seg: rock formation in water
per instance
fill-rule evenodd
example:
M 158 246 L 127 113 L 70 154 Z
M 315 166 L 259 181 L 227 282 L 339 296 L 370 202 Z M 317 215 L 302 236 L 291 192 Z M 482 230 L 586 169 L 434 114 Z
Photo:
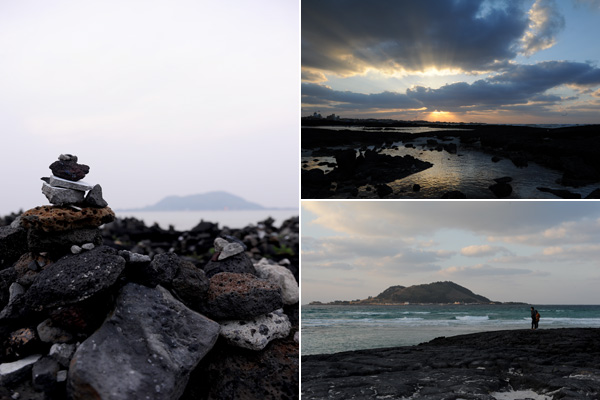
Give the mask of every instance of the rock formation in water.
M 149 228 L 134 220 L 118 220 L 103 198 L 101 188 L 81 181 L 90 168 L 77 163 L 77 156 L 62 155 L 51 167 L 54 175 L 44 179 L 42 191 L 53 205 L 37 207 L 11 219 L 10 225 L 0 227 L 0 399 L 114 399 L 295 398 L 298 393 L 298 284 L 289 261 L 282 257 L 279 263 L 261 257 L 269 254 L 266 240 L 281 244 L 277 233 L 265 238 L 256 232 L 238 238 L 241 231 L 226 229 L 219 231 L 215 224 L 202 222 L 190 232 L 178 232 Z M 164 239 L 177 234 L 165 251 Z M 288 236 L 297 238 L 297 232 L 290 231 Z M 186 254 L 181 256 L 174 252 L 176 248 Z

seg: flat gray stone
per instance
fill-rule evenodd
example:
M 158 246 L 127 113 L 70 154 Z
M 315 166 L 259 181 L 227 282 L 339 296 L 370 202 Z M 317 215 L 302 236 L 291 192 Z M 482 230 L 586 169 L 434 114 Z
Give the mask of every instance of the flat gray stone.
M 76 400 L 93 398 L 116 400 L 143 399 L 178 399 L 185 389 L 190 373 L 214 345 L 219 335 L 219 324 L 189 309 L 162 287 L 151 288 L 129 282 L 122 290 L 116 301 L 115 310 L 100 328 L 80 345 L 71 361 L 67 389 L 69 398 Z
M 61 188 L 51 186 L 45 182 L 43 182 L 42 191 L 50 203 L 59 206 L 79 203 L 83 201 L 85 192 L 77 190 Z
M 53 357 L 60 365 L 64 367 L 68 367 L 71 359 L 75 352 L 76 348 L 75 344 L 61 343 L 57 343 L 52 345 L 49 352 L 49 356 Z
M 29 374 L 32 369 L 33 365 L 42 357 L 39 353 L 35 355 L 31 355 L 20 360 L 8 363 L 4 363 L 0 364 L 0 385 L 4 386 L 5 385 L 15 382 L 23 378 Z
M 237 320 L 221 322 L 221 330 L 220 335 L 226 339 L 232 345 L 258 351 L 263 350 L 267 345 L 271 341 L 278 338 L 284 338 L 289 334 L 291 327 L 288 317 L 284 314 L 282 309 L 280 309 L 258 317 L 248 321 L 241 321 Z
M 48 182 L 50 186 L 59 188 L 63 188 L 77 190 L 85 192 L 92 189 L 93 185 L 90 184 L 81 180 L 76 182 L 75 181 L 71 181 L 51 175 Z

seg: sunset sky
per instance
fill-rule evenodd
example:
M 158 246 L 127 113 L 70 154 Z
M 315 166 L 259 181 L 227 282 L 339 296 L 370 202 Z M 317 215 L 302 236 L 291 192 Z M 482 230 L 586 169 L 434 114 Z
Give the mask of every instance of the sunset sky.
M 600 0 L 530 0 L 518 1 L 496 0 L 422 0 L 416 1 L 304 0 L 301 7 L 302 116 L 318 111 L 324 116 L 332 113 L 346 117 L 467 122 L 510 123 L 600 123 Z
M 0 215 L 47 203 L 40 178 L 50 174 L 48 167 L 62 153 L 77 154 L 80 163 L 91 166 L 86 182 L 101 184 L 106 199 L 113 208 L 134 208 L 153 204 L 170 195 L 181 196 L 223 190 L 268 207 L 298 207 L 298 141 L 300 97 L 299 2 L 268 0 L 247 1 L 169 0 L 58 0 L 54 1 L 20 0 L 0 2 L 0 136 L 2 143 L 0 186 Z
M 302 228 L 302 302 L 364 299 L 379 294 L 392 285 L 407 286 L 442 281 L 452 281 L 495 301 L 519 301 L 537 304 L 600 304 L 598 289 L 600 282 L 600 208 L 597 202 L 547 201 L 543 202 L 527 201 L 323 201 L 319 202 L 303 201 L 301 214 Z

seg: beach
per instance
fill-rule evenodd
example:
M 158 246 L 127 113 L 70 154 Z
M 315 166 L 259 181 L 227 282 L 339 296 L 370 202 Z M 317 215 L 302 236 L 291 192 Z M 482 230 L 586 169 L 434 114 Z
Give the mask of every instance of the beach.
M 485 332 L 449 337 L 441 337 L 420 345 L 351 351 L 332 354 L 302 356 L 302 399 L 421 399 L 444 400 L 471 399 L 495 400 L 502 399 L 597 399 L 600 393 L 600 328 L 561 328 L 536 330 L 526 329 Z

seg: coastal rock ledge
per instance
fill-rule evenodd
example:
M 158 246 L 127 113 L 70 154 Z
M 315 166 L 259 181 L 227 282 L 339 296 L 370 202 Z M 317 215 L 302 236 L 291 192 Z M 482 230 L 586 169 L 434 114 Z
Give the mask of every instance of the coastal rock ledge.
M 600 329 L 590 328 L 570 328 L 566 329 L 530 330 L 508 330 L 438 338 L 416 346 L 363 350 L 302 357 L 302 399 L 381 399 L 385 398 L 446 400 L 469 399 L 492 400 L 509 398 L 564 399 L 600 399 Z M 512 397 L 505 396 L 512 391 Z

